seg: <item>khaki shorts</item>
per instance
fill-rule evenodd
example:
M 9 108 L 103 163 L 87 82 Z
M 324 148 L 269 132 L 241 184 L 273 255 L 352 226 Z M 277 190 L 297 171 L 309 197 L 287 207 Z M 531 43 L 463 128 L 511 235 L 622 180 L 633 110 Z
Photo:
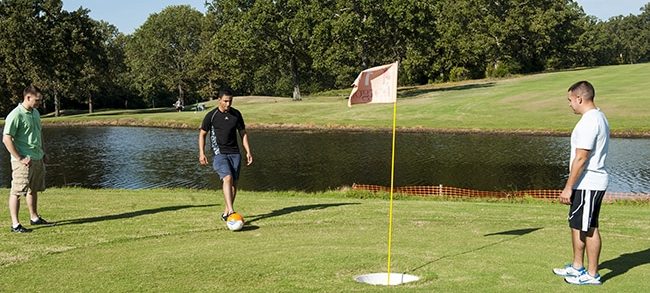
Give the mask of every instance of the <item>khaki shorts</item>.
M 17 197 L 24 196 L 29 192 L 35 191 L 36 192 L 45 190 L 45 168 L 42 160 L 32 160 L 29 167 L 17 161 L 11 161 L 12 173 L 12 179 L 10 195 L 19 196 Z

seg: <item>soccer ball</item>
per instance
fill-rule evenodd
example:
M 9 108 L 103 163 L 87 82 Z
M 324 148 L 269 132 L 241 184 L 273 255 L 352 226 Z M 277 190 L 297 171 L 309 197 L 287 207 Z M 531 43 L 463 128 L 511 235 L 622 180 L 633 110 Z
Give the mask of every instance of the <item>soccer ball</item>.
M 233 213 L 227 217 L 226 224 L 228 229 L 232 231 L 237 231 L 242 229 L 244 225 L 244 219 L 240 214 L 236 213 Z

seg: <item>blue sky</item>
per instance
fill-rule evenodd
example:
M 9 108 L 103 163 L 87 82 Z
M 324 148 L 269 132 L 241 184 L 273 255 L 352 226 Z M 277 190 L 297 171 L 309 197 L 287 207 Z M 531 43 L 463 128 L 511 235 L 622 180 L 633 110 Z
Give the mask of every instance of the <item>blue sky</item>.
M 116 26 L 120 32 L 131 34 L 146 21 L 150 14 L 162 11 L 166 7 L 172 5 L 189 5 L 202 12 L 207 11 L 204 7 L 205 0 L 63 0 L 64 9 L 70 11 L 75 10 L 81 6 L 90 10 L 89 14 L 93 19 L 100 20 L 104 20 Z
M 159 12 L 166 7 L 170 5 L 181 5 L 186 4 L 191 6 L 202 12 L 205 12 L 204 4 L 205 0 L 92 0 L 64 0 L 64 10 L 75 10 L 81 6 L 91 10 L 90 15 L 93 19 L 104 20 L 116 26 L 122 33 L 131 34 L 140 26 L 144 23 L 150 14 Z M 650 1 L 650 0 L 578 0 L 577 2 L 581 5 L 587 14 L 596 16 L 602 20 L 606 20 L 613 16 L 633 14 L 637 15 L 641 12 L 638 10 Z

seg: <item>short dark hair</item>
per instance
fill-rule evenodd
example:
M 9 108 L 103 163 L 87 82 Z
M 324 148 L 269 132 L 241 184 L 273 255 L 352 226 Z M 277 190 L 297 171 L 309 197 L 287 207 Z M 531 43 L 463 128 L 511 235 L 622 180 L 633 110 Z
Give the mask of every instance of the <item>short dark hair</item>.
M 24 97 L 31 94 L 31 95 L 35 95 L 38 96 L 41 92 L 41 90 L 37 87 L 33 85 L 30 85 L 26 87 L 23 92 L 23 97 Z
M 594 100 L 595 96 L 595 90 L 592 84 L 587 81 L 579 81 L 572 85 L 568 90 L 570 92 L 582 98 L 590 100 Z
M 232 97 L 234 95 L 232 89 L 226 87 L 226 88 L 221 89 L 218 93 L 217 99 L 221 99 L 224 96 L 230 96 Z

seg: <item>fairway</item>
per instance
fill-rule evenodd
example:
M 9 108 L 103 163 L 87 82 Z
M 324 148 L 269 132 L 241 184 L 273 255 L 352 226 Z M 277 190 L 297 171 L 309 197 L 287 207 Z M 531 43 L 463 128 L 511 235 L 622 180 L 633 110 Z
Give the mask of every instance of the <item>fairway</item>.
M 613 136 L 650 136 L 650 113 L 644 109 L 650 109 L 650 91 L 646 81 L 650 79 L 650 63 L 630 65 L 608 66 L 558 72 L 534 74 L 503 79 L 487 79 L 399 88 L 397 102 L 397 131 L 488 132 L 555 134 L 568 135 L 579 118 L 568 106 L 566 93 L 569 86 L 580 80 L 588 80 L 594 84 L 596 91 L 596 105 L 604 111 L 610 123 Z M 248 128 L 270 128 L 276 130 L 304 129 L 383 130 L 391 129 L 393 106 L 380 104 L 348 107 L 346 98 L 350 95 L 350 88 L 311 95 L 297 103 L 286 97 L 265 97 L 243 96 L 234 98 L 233 106 L 243 112 Z M 197 129 L 206 112 L 187 111 L 178 113 L 169 109 L 99 111 L 93 114 L 81 114 L 43 119 L 43 124 L 78 125 L 121 125 L 188 128 Z M 205 103 L 209 108 L 215 106 L 216 100 Z
M 236 208 L 247 219 L 247 226 L 240 232 L 229 232 L 217 216 L 223 208 L 220 193 L 206 190 L 173 189 L 132 191 L 53 188 L 45 192 L 39 199 L 40 211 L 46 219 L 58 222 L 55 227 L 39 227 L 29 234 L 10 234 L 7 219 L 0 230 L 0 292 L 122 291 L 291 292 L 374 292 L 383 288 L 354 282 L 354 275 L 386 271 L 388 203 L 384 196 L 348 191 L 309 194 L 294 192 L 263 193 L 241 191 Z M 392 270 L 421 276 L 421 281 L 390 288 L 399 292 L 519 292 L 523 291 L 556 292 L 575 289 L 551 273 L 551 268 L 568 262 L 570 258 L 570 242 L 566 219 L 567 208 L 557 203 L 533 200 L 497 201 L 466 201 L 402 197 L 395 201 L 393 231 Z M 600 272 L 605 282 L 599 289 L 615 292 L 648 292 L 650 285 L 643 280 L 650 272 L 650 228 L 647 224 L 648 203 L 604 204 L 601 215 L 601 229 L 604 241 Z M 27 221 L 27 212 L 23 205 L 20 215 L 23 222 Z M 2 205 L 0 214 L 8 215 L 7 207 Z

